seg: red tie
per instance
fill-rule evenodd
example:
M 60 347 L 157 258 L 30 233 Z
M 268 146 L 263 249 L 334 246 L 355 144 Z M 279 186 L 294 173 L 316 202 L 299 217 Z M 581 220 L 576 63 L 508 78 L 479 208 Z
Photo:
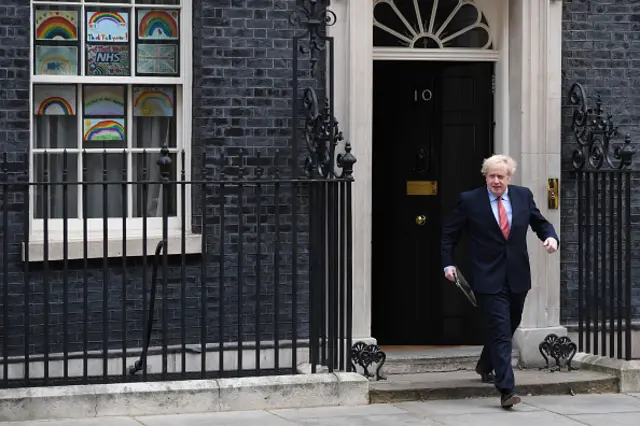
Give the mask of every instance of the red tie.
M 502 197 L 498 197 L 498 205 L 499 225 L 501 230 L 505 238 L 507 240 L 510 232 L 510 225 L 508 219 L 507 213 L 502 202 Z

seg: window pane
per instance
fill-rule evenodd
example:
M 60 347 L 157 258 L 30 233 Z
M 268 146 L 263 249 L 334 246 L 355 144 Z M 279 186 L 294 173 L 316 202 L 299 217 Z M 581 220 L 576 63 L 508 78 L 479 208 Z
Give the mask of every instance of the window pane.
M 51 184 L 63 182 L 64 175 L 66 170 L 66 182 L 78 182 L 78 175 L 77 154 L 66 154 L 66 168 L 65 166 L 65 154 L 50 154 L 34 153 L 34 179 L 37 184 L 35 190 L 35 218 L 63 218 L 63 206 L 67 205 L 67 218 L 77 218 L 78 189 L 77 185 L 55 185 Z M 44 184 L 45 181 L 51 183 L 49 184 Z M 66 186 L 66 195 L 64 188 Z
M 126 91 L 124 86 L 114 85 L 107 86 L 95 85 L 84 85 L 83 90 L 83 147 L 87 149 L 122 149 L 127 147 L 126 118 L 126 109 L 125 105 Z
M 159 183 L 162 179 L 160 168 L 156 163 L 161 154 L 157 153 L 147 153 L 145 154 L 133 154 L 133 181 L 140 183 L 133 186 L 133 199 L 134 201 L 133 212 L 134 217 L 143 217 L 145 213 L 147 217 L 161 217 L 163 209 L 163 185 Z M 175 183 L 167 184 L 168 194 L 168 212 L 169 216 L 176 216 L 177 196 L 177 187 Z M 177 158 L 176 154 L 169 154 L 172 161 L 169 176 L 169 182 L 176 182 Z M 142 184 L 144 182 L 154 182 L 146 185 Z
M 74 148 L 78 147 L 77 125 L 76 86 L 35 85 L 33 94 L 34 116 L 34 147 L 39 148 Z
M 118 76 L 131 76 L 130 65 L 130 50 L 129 39 L 130 24 L 129 20 L 130 14 L 127 9 L 100 8 L 102 9 L 93 9 L 86 12 L 87 43 L 86 48 L 86 75 Z
M 117 118 L 87 118 L 82 121 L 84 126 L 83 147 L 86 149 L 121 149 L 126 148 L 126 139 L 125 120 Z
M 33 37 L 35 41 L 34 73 L 38 75 L 78 75 L 80 26 L 79 24 L 80 8 L 49 6 L 38 6 L 34 11 Z
M 105 117 L 124 118 L 126 115 L 125 100 L 125 87 L 113 85 L 102 86 L 98 85 L 85 85 L 83 88 L 83 111 L 84 117 Z
M 137 14 L 137 36 L 139 40 L 179 40 L 179 10 L 142 9 L 138 9 Z
M 91 218 L 99 218 L 108 217 L 122 217 L 123 209 L 123 187 L 122 183 L 126 178 L 127 164 L 126 155 L 119 153 L 108 154 L 98 153 L 84 154 L 84 159 L 83 172 L 84 182 L 99 182 L 100 184 L 92 184 L 84 186 L 84 195 L 86 198 L 83 202 L 86 217 Z M 105 194 L 103 182 L 107 182 Z M 107 202 L 104 205 L 104 195 L 106 195 Z
M 175 114 L 175 87 L 171 86 L 157 87 L 139 86 L 133 88 L 134 112 L 134 142 L 133 146 L 139 148 L 160 148 L 166 144 L 169 148 L 177 147 L 177 138 Z
M 136 67 L 138 75 L 174 76 L 179 74 L 179 26 L 180 16 L 178 10 L 144 9 L 137 9 L 136 32 Z
M 130 64 L 129 45 L 87 44 L 86 48 L 87 54 L 87 67 L 86 74 L 90 76 L 131 76 Z

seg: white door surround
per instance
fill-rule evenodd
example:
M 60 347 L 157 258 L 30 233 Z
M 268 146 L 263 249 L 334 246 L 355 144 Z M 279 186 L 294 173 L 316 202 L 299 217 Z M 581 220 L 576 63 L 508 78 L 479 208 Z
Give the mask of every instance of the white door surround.
M 496 119 L 495 150 L 512 156 L 520 163 L 514 181 L 531 188 L 541 212 L 551 221 L 559 232 L 560 210 L 548 210 L 546 204 L 546 178 L 560 178 L 561 68 L 562 2 L 550 0 L 459 0 L 478 4 L 483 12 L 491 30 L 493 49 L 422 49 L 373 47 L 373 9 L 375 0 L 334 0 L 331 7 L 337 16 L 337 22 L 329 31 L 335 38 L 335 112 L 345 136 L 351 143 L 357 162 L 354 168 L 353 209 L 354 236 L 353 241 L 353 277 L 354 287 L 353 338 L 371 341 L 371 292 L 371 239 L 372 103 L 373 61 L 377 59 L 426 60 L 490 60 L 496 63 L 495 115 Z M 516 333 L 515 340 L 521 354 L 521 362 L 530 365 L 538 365 L 542 362 L 537 346 L 547 333 L 567 334 L 560 324 L 560 259 L 558 254 L 548 256 L 535 236 L 530 232 L 529 250 L 532 273 L 532 289 L 528 296 L 521 327 Z

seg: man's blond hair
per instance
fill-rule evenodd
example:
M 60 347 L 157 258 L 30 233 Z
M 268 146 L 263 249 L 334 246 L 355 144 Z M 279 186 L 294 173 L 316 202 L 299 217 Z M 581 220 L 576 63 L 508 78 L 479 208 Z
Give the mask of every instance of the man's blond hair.
M 489 170 L 494 168 L 498 168 L 505 167 L 509 176 L 511 177 L 515 174 L 517 167 L 517 163 L 512 157 L 505 155 L 493 155 L 483 161 L 481 172 L 483 176 L 486 176 Z

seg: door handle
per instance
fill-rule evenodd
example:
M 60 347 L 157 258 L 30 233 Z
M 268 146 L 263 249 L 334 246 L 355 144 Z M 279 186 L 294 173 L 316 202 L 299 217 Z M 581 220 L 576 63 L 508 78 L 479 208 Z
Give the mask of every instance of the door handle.
M 415 219 L 416 224 L 420 226 L 422 226 L 426 224 L 426 216 L 422 215 L 418 215 Z

